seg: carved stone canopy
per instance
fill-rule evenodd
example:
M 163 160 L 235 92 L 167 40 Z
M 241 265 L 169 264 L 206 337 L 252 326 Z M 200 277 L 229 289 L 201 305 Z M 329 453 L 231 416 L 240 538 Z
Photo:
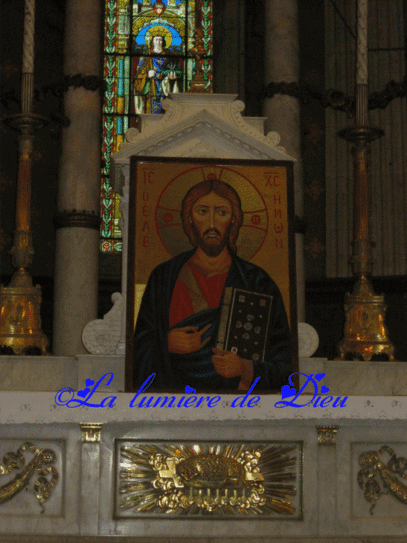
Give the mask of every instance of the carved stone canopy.
M 126 141 L 121 146 L 120 151 L 112 156 L 112 177 L 115 181 L 115 190 L 119 192 L 124 184 L 120 180 L 119 169 L 128 165 L 131 156 L 157 156 L 223 158 L 269 159 L 295 161 L 292 157 L 286 154 L 285 149 L 279 145 L 280 137 L 275 131 L 264 136 L 264 118 L 243 117 L 244 103 L 236 99 L 238 95 L 177 93 L 170 95 L 171 99 L 164 100 L 162 106 L 165 111 L 164 115 L 139 115 L 138 128 L 130 128 L 126 133 Z
M 137 156 L 211 158 L 272 160 L 296 161 L 279 145 L 280 137 L 275 131 L 264 135 L 265 118 L 243 117 L 244 103 L 236 99 L 238 95 L 175 93 L 161 103 L 165 114 L 155 115 L 139 115 L 138 128 L 130 128 L 126 133 L 126 141 L 121 146 L 120 151 L 112 155 L 111 182 L 116 192 L 121 193 L 121 208 L 122 216 L 120 226 L 123 237 L 122 268 L 122 284 L 121 293 L 114 293 L 112 299 L 114 306 L 103 318 L 91 322 L 85 327 L 82 337 L 86 349 L 93 354 L 124 354 L 125 350 L 127 270 L 128 216 L 130 174 L 130 157 Z

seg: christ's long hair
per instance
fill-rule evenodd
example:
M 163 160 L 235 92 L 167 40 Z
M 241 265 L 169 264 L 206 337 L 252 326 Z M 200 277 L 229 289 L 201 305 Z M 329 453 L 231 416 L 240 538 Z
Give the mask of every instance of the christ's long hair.
M 192 219 L 192 210 L 193 206 L 198 199 L 209 194 L 212 191 L 219 196 L 229 201 L 232 206 L 232 216 L 234 219 L 231 223 L 229 232 L 228 247 L 235 253 L 237 252 L 236 243 L 241 225 L 243 221 L 243 213 L 241 207 L 241 201 L 239 196 L 235 190 L 228 184 L 216 179 L 207 179 L 192 187 L 185 196 L 182 202 L 181 209 L 181 216 L 183 228 L 191 243 L 194 247 L 198 247 L 198 240 L 194 229 L 190 222 Z

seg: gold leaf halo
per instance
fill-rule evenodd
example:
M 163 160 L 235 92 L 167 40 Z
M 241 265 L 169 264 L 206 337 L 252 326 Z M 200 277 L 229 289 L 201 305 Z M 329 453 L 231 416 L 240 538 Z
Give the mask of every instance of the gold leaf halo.
M 171 47 L 170 46 L 172 42 L 172 35 L 170 31 L 165 27 L 161 25 L 158 25 L 154 26 L 149 30 L 145 33 L 145 42 L 148 47 L 151 42 L 151 39 L 156 36 L 163 36 L 165 40 L 165 42 L 166 48 Z
M 191 249 L 192 245 L 184 234 L 181 219 L 181 203 L 188 190 L 205 179 L 216 178 L 228 184 L 235 189 L 241 200 L 244 219 L 239 232 L 237 243 L 238 255 L 246 260 L 251 260 L 262 247 L 268 231 L 268 217 L 266 205 L 259 191 L 244 174 L 237 169 L 225 166 L 209 165 L 194 166 L 173 178 L 164 189 L 158 201 L 156 211 L 157 231 L 163 245 L 171 256 Z M 258 219 L 258 224 L 254 224 L 252 219 L 255 215 Z M 166 215 L 170 215 L 171 219 L 166 220 Z

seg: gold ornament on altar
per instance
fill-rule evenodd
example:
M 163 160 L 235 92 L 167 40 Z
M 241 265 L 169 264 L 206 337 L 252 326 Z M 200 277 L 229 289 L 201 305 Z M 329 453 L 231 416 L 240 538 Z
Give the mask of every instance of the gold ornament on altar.
M 407 459 L 403 457 L 397 457 L 393 449 L 389 446 L 383 445 L 378 452 L 372 451 L 362 453 L 359 458 L 359 463 L 362 468 L 357 475 L 357 479 L 359 486 L 364 492 L 364 497 L 367 502 L 371 504 L 370 510 L 370 514 L 372 514 L 377 501 L 383 494 L 389 494 L 395 497 L 403 504 L 407 504 L 407 485 L 402 483 L 398 477 L 407 480 Z M 380 458 L 386 451 L 391 457 L 387 464 L 383 462 Z M 380 482 L 382 483 L 384 489 L 383 491 Z
M 295 511 L 293 500 L 297 493 L 296 488 L 291 482 L 298 480 L 297 467 L 297 458 L 293 453 L 299 450 L 298 445 L 230 444 L 207 445 L 135 444 L 120 447 L 119 494 L 122 496 L 118 507 L 122 510 L 132 509 L 132 513 L 161 513 L 191 516 L 206 514 L 218 516 L 254 515 L 272 515 L 276 513 L 286 515 L 294 515 Z
M 0 464 L 0 476 L 9 474 L 14 470 L 21 470 L 11 481 L 0 487 L 0 504 L 7 502 L 29 485 L 31 479 L 36 471 L 40 476 L 34 484 L 34 492 L 44 512 L 43 503 L 50 497 L 52 487 L 57 483 L 59 475 L 55 467 L 49 465 L 56 461 L 56 455 L 54 451 L 50 449 L 36 449 L 32 443 L 27 442 L 20 446 L 16 453 L 8 452 L 3 458 L 4 466 Z M 26 450 L 35 454 L 34 458 L 25 466 L 26 461 L 23 454 Z M 48 474 L 52 474 L 51 480 L 47 479 Z

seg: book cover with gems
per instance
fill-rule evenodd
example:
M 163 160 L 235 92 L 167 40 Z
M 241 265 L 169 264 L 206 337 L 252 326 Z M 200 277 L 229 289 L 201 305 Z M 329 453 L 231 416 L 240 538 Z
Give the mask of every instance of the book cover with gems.
M 229 287 L 225 291 L 221 312 L 221 317 L 217 341 L 217 348 L 232 352 L 244 359 L 248 360 L 259 361 L 264 360 L 264 356 L 268 334 L 270 313 L 273 296 Z

